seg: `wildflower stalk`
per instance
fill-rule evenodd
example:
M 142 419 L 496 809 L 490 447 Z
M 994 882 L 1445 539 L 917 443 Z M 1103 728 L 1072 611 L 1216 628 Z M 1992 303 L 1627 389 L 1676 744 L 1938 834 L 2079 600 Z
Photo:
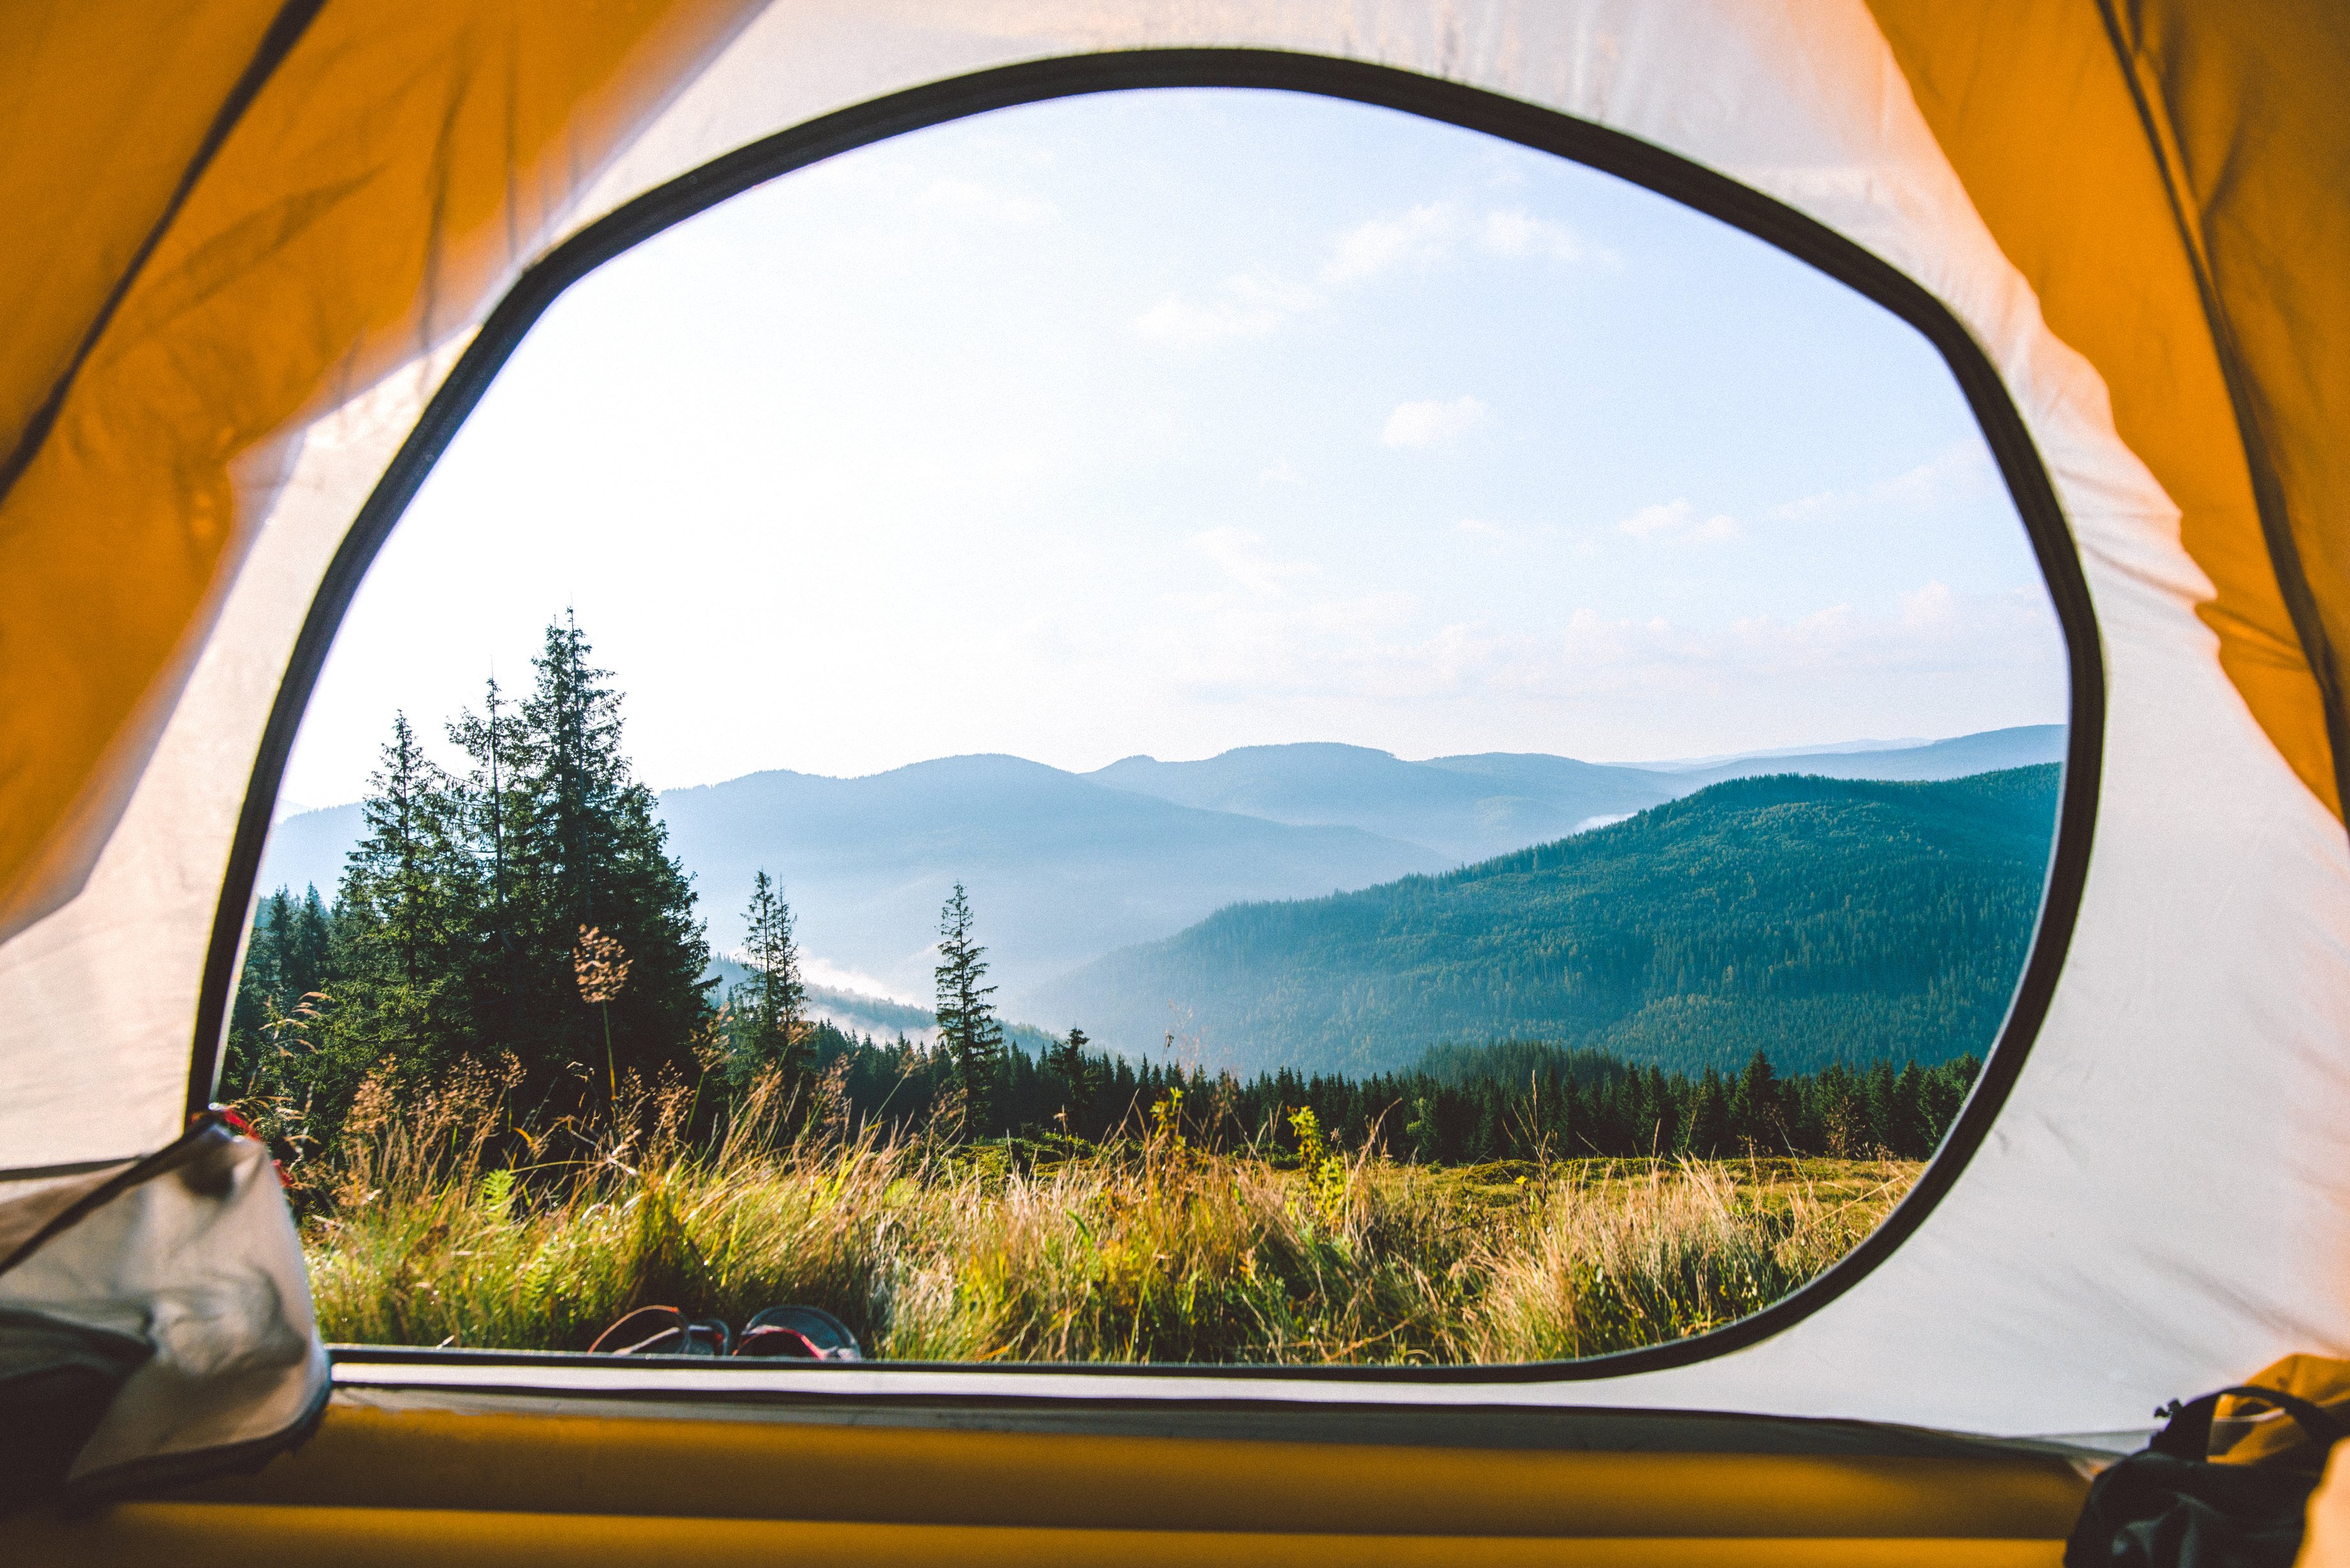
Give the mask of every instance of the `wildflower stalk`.
M 608 1091 L 612 1104 L 618 1105 L 619 1095 L 609 1018 L 609 1004 L 624 987 L 631 963 L 618 939 L 602 935 L 599 928 L 582 926 L 572 955 L 576 982 L 584 1002 L 600 1009 L 608 1061 Z

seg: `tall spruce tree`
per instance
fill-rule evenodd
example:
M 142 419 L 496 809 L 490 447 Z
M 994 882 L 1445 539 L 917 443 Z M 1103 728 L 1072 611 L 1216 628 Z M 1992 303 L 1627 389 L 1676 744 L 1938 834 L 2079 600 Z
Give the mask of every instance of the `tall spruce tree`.
M 781 1072 L 787 1085 L 796 1087 L 805 1082 L 810 1064 L 806 986 L 802 977 L 793 912 L 766 871 L 759 869 L 745 909 L 746 939 L 743 957 L 752 977 L 732 989 L 728 999 L 735 1022 L 732 1070 L 738 1081 L 771 1065 Z
M 600 1085 L 633 1071 L 650 1084 L 664 1067 L 693 1071 L 692 1041 L 709 1009 L 702 979 L 710 959 L 690 879 L 669 850 L 652 792 L 634 780 L 621 744 L 620 700 L 573 617 L 568 615 L 547 627 L 533 692 L 506 732 L 482 742 L 496 785 L 514 780 L 499 805 L 497 861 L 509 877 L 502 919 L 514 932 L 510 975 L 515 1002 L 506 1043 L 542 1091 L 582 1064 L 612 1064 L 612 1072 L 588 1075 Z M 572 957 L 582 933 L 589 929 L 619 944 L 629 967 L 625 984 L 599 1015 L 582 1002 Z
M 466 960 L 465 988 L 472 1002 L 480 1044 L 488 1050 L 510 1044 L 530 1033 L 524 1025 L 526 1009 L 545 1002 L 529 992 L 525 978 L 531 971 L 524 951 L 525 934 L 517 923 L 515 843 L 520 826 L 529 820 L 532 804 L 515 760 L 516 720 L 494 676 L 486 680 L 482 712 L 465 711 L 447 726 L 449 740 L 468 760 L 460 792 L 467 846 L 475 863 L 477 897 L 473 913 L 473 941 Z
M 348 857 L 338 900 L 343 908 L 361 917 L 359 973 L 373 982 L 393 984 L 420 995 L 436 988 L 444 976 L 449 949 L 471 898 L 459 846 L 462 826 L 455 816 L 452 781 L 427 756 L 404 712 L 397 714 L 361 813 L 366 833 Z
M 990 999 L 996 987 L 980 984 L 987 971 L 983 948 L 973 940 L 974 918 L 964 886 L 957 881 L 941 911 L 938 962 L 934 970 L 936 1022 L 941 1046 L 948 1054 L 954 1085 L 962 1095 L 967 1130 L 982 1135 L 994 1130 L 995 1103 L 1003 1071 L 1004 1036 Z
M 468 1008 L 458 969 L 473 899 L 470 865 L 461 847 L 452 781 L 426 754 L 404 714 L 397 715 L 362 806 L 363 837 L 347 857 L 327 945 L 325 1002 L 313 1051 L 287 1066 L 286 1088 L 307 1104 L 310 1137 L 330 1137 L 360 1080 L 371 1072 L 390 1067 L 411 1079 L 433 1073 L 466 1045 Z M 307 903 L 293 922 L 297 934 L 310 924 Z

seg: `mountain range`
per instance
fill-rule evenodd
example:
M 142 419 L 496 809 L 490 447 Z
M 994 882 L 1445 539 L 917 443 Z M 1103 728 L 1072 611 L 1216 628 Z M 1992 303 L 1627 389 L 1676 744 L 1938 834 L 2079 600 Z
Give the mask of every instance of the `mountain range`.
M 1789 1071 L 1879 1057 L 1931 1064 L 1990 1048 L 2029 945 L 2053 833 L 2060 770 L 2044 764 L 1937 783 L 1890 783 L 1779 774 L 1721 783 L 1622 822 L 1458 869 L 1309 900 L 1232 905 L 1170 939 L 1121 950 L 1012 1002 L 1020 1015 L 1049 1027 L 1080 1022 L 1101 1043 L 1133 1054 L 1166 1045 L 1180 1058 L 1246 1074 L 1288 1066 L 1354 1075 L 1403 1068 L 1442 1041 L 1540 1039 L 1680 1070 L 1736 1066 L 1759 1046 Z
M 660 795 L 673 849 L 694 878 L 713 947 L 724 951 L 741 941 L 740 909 L 756 868 L 782 881 L 819 975 L 864 990 L 927 996 L 938 908 L 954 880 L 969 888 L 1004 998 L 1021 1002 L 1114 950 L 1168 938 L 1229 904 L 1303 899 L 1437 873 L 1574 835 L 1735 777 L 1771 774 L 1925 781 L 2052 761 L 2063 754 L 2063 726 L 2030 726 L 1927 742 L 1621 766 L 1536 753 L 1490 753 L 1410 762 L 1373 749 L 1321 742 L 1243 748 L 1196 763 L 1131 757 L 1083 774 L 999 754 L 943 758 L 849 780 L 776 770 Z M 274 827 L 260 885 L 333 889 L 362 827 L 355 804 L 288 815 Z

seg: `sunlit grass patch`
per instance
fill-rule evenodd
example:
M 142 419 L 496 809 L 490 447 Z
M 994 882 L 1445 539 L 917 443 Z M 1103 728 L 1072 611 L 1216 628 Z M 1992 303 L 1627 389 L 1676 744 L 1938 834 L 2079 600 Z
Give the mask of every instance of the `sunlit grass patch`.
M 483 1074 L 393 1120 L 362 1105 L 338 1180 L 312 1196 L 305 1234 L 322 1329 L 339 1342 L 578 1350 L 623 1312 L 656 1301 L 740 1324 L 760 1308 L 789 1301 L 833 1310 L 879 1358 L 1004 1362 L 1443 1364 L 1565 1358 L 1629 1349 L 1716 1328 L 1778 1300 L 1850 1251 L 1915 1179 L 1912 1162 L 1802 1159 L 1520 1162 L 1441 1168 L 1365 1155 L 1271 1158 L 1192 1148 L 1169 1127 L 1106 1147 L 889 1144 L 844 1137 L 756 1091 L 715 1147 L 695 1147 L 676 1135 L 684 1106 L 648 1106 L 636 1137 L 590 1143 L 567 1128 L 529 1143 L 496 1136 L 498 1080 Z M 518 1146 L 528 1157 L 493 1165 L 492 1150 Z

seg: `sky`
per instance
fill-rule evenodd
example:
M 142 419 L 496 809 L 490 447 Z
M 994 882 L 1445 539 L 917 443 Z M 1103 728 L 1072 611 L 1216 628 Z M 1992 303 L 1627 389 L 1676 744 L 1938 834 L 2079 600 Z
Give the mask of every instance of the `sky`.
M 550 618 L 574 613 L 619 688 L 637 774 L 659 789 L 781 768 L 849 777 L 941 755 L 1000 751 L 1079 771 L 1137 753 L 1193 759 L 1244 744 L 1338 740 L 1415 757 L 1507 750 L 1625 762 L 1875 738 L 1935 737 L 2065 718 L 2062 639 L 2014 512 L 1950 372 L 1914 329 L 1795 260 L 1650 192 L 1551 156 L 1386 110 L 1292 95 L 1221 90 L 1114 94 L 1009 109 L 902 137 L 781 178 L 656 237 L 574 286 L 524 340 L 393 532 L 341 628 L 291 759 L 283 798 L 315 806 L 359 798 L 397 709 L 432 736 L 494 677 L 517 691 Z

